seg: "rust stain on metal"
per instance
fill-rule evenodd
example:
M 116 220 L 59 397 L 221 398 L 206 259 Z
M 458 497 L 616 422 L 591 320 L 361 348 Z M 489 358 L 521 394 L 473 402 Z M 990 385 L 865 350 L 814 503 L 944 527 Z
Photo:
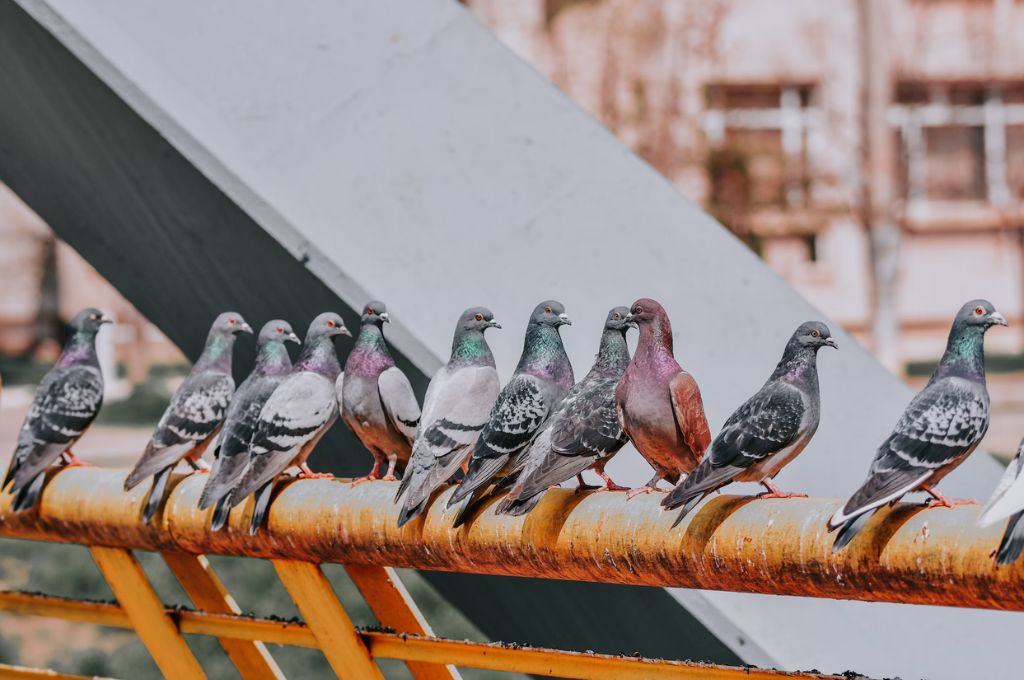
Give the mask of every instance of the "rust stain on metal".
M 656 496 L 638 497 L 627 503 L 622 493 L 580 493 L 555 488 L 527 517 L 495 516 L 490 503 L 462 528 L 453 530 L 443 504 L 451 489 L 442 490 L 423 517 L 400 529 L 396 528 L 395 483 L 377 482 L 353 487 L 345 480 L 301 480 L 289 483 L 276 495 L 266 530 L 251 538 L 245 530 L 249 507 L 237 508 L 224 532 L 208 532 L 209 515 L 195 507 L 204 479 L 200 476 L 177 479 L 166 506 L 150 528 L 138 521 L 146 488 L 126 495 L 121 488 L 125 471 L 71 467 L 52 476 L 38 511 L 10 513 L 8 496 L 0 497 L 0 535 L 151 550 L 220 554 L 646 585 L 898 602 L 1024 611 L 1024 564 L 998 568 L 989 556 L 998 544 L 1003 527 L 977 528 L 978 507 L 932 509 L 903 505 L 879 512 L 849 548 L 833 556 L 825 522 L 842 501 L 829 499 L 761 500 L 749 497 L 717 496 L 672 529 L 673 513 L 662 512 Z

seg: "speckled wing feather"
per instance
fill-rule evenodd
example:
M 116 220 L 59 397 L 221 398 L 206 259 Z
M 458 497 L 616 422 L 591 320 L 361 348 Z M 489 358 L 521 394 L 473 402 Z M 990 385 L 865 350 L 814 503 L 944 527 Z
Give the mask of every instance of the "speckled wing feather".
M 13 479 L 12 493 L 16 493 L 29 484 L 81 436 L 98 414 L 103 400 L 103 383 L 99 370 L 90 366 L 77 365 L 51 370 L 40 384 L 19 435 L 17 448 L 5 478 L 4 485 Z
M 378 387 L 384 411 L 393 426 L 411 442 L 415 437 L 420 420 L 420 409 L 411 385 L 406 375 L 396 367 L 391 367 L 381 373 L 378 379 Z
M 689 504 L 733 480 L 742 471 L 789 446 L 797 440 L 805 410 L 804 400 L 796 387 L 783 382 L 770 382 L 731 415 L 712 444 L 707 456 L 690 476 L 677 485 L 663 501 L 662 505 L 670 509 Z
M 481 434 L 474 452 L 474 458 L 491 458 L 514 454 L 526 446 L 535 435 L 538 429 L 548 416 L 551 404 L 546 401 L 540 381 L 535 376 L 520 374 L 515 377 L 502 391 Z
M 672 403 L 677 424 L 687 445 L 698 462 L 703 455 L 711 441 L 710 433 L 703 407 L 702 399 L 697 383 L 689 373 L 682 371 L 670 382 L 670 390 Z
M 249 469 L 240 485 L 232 495 L 232 502 L 237 503 L 288 468 L 304 446 L 314 441 L 338 416 L 337 401 L 334 385 L 329 379 L 315 373 L 303 371 L 288 376 L 273 393 L 262 408 L 256 429 L 249 447 L 251 457 Z
M 614 396 L 614 391 L 619 379 L 618 375 L 602 378 L 577 392 L 575 388 L 568 394 L 553 419 L 552 450 L 561 456 L 592 456 L 601 457 L 616 451 L 628 440 L 619 423 Z
M 977 445 L 987 431 L 989 420 L 989 399 L 984 386 L 958 377 L 948 377 L 931 384 L 918 394 L 907 408 L 892 433 L 877 451 L 866 481 L 853 495 L 843 509 L 829 523 L 833 527 L 891 501 L 916 488 L 938 470 L 969 454 Z
M 131 489 L 149 476 L 176 462 L 190 450 L 213 435 L 222 423 L 234 391 L 234 381 L 230 376 L 217 372 L 191 375 L 174 395 L 171 403 L 165 411 L 143 455 L 129 475 L 125 484 L 126 489 Z

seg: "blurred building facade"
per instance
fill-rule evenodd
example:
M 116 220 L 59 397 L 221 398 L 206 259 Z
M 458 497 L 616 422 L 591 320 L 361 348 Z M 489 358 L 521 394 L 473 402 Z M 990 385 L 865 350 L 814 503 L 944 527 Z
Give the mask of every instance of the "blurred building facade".
M 990 336 L 990 352 L 1018 353 L 1024 333 L 1024 3 L 1014 0 L 846 0 L 841 2 L 739 0 L 471 0 L 471 9 L 507 43 L 688 195 L 713 213 L 813 302 L 880 354 L 876 336 L 878 270 L 891 270 L 895 369 L 910 361 L 935 359 L 943 347 L 951 315 L 968 296 L 989 296 L 1011 321 L 1011 331 Z M 882 153 L 871 159 L 865 142 L 873 104 L 866 95 L 873 78 L 881 79 Z M 879 219 L 892 222 L 896 249 L 878 252 L 869 233 Z M 886 197 L 884 215 L 871 214 L 868 188 Z

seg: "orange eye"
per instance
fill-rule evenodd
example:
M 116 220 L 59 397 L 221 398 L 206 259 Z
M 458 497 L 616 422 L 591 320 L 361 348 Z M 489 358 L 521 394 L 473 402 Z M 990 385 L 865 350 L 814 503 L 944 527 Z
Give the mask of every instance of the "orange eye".
M 544 312 L 547 313 L 552 313 L 552 309 L 549 307 L 545 307 Z
M 974 312 L 976 316 L 980 316 L 984 314 L 985 309 L 979 306 L 975 308 Z
M 278 333 L 283 333 L 283 327 L 277 327 L 277 329 L 276 329 Z
M 335 327 L 336 323 L 332 320 L 327 320 L 327 326 L 331 328 Z
M 479 314 L 479 313 L 475 315 L 475 320 L 480 321 L 484 320 L 483 319 L 482 314 Z
M 228 322 L 230 325 L 234 325 L 236 324 L 236 320 L 234 318 L 230 318 Z
M 367 314 L 372 316 L 373 314 L 374 316 L 375 312 L 373 308 L 367 308 Z
M 811 336 L 816 338 L 819 337 L 820 337 L 820 332 L 817 330 L 812 330 L 811 335 Z

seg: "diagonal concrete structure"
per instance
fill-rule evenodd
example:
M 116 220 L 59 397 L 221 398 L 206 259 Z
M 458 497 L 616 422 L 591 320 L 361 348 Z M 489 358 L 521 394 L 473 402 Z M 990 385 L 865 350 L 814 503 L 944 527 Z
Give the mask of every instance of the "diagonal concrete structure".
M 764 380 L 796 323 L 822 317 L 735 239 L 491 36 L 464 8 L 449 0 L 354 2 L 326 0 L 286 6 L 267 0 L 222 3 L 95 0 L 0 0 L 0 177 L 180 346 L 198 348 L 210 316 L 228 306 L 255 320 L 284 314 L 300 327 L 322 309 L 335 308 L 354 324 L 354 308 L 370 297 L 386 299 L 395 319 L 390 335 L 419 391 L 447 353 L 453 319 L 468 304 L 490 305 L 506 327 L 492 339 L 503 377 L 512 373 L 526 318 L 536 300 L 558 296 L 576 323 L 563 333 L 578 373 L 590 366 L 605 310 L 645 294 L 662 299 L 674 319 L 677 355 L 701 383 L 713 429 Z M 492 637 L 566 647 L 801 668 L 932 678 L 998 675 L 1011 665 L 1024 621 L 1012 614 L 707 592 L 437 574 L 427 578 Z M 841 497 L 859 484 L 871 455 L 911 395 L 841 332 L 841 352 L 820 357 L 824 417 L 816 440 L 779 481 L 784 487 Z M 998 464 L 978 454 L 943 485 L 952 493 L 984 496 L 998 478 Z M 369 462 L 338 427 L 319 452 L 320 465 L 354 473 Z M 642 483 L 650 474 L 645 464 L 627 451 L 611 468 L 628 483 Z M 962 301 L 983 294 L 964 282 L 961 298 L 949 301 L 951 316 Z

